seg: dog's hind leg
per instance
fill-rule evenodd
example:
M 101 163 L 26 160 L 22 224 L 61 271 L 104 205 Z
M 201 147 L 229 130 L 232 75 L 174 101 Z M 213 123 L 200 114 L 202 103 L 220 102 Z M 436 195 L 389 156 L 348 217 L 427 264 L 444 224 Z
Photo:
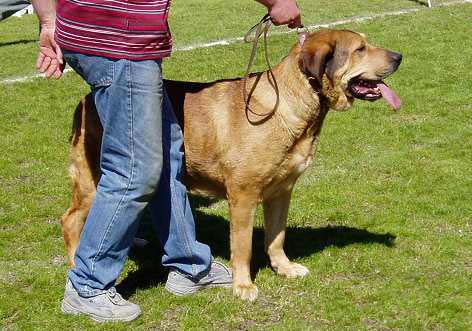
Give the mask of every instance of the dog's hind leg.
M 276 196 L 267 199 L 263 201 L 264 212 L 265 234 L 265 249 L 270 259 L 272 268 L 279 274 L 289 278 L 302 277 L 306 276 L 310 272 L 307 268 L 300 264 L 291 262 L 286 255 L 284 249 L 284 245 L 288 213 L 291 196 L 291 190 L 283 192 Z
M 231 263 L 233 275 L 233 294 L 242 299 L 252 301 L 256 299 L 258 295 L 258 288 L 251 282 L 250 267 L 252 248 L 253 224 L 258 201 L 257 197 L 241 193 L 230 196 L 228 200 L 230 208 L 230 235 L 231 257 Z
M 61 227 L 68 258 L 68 262 L 71 267 L 74 266 L 74 256 L 79 243 L 81 233 L 84 225 L 91 205 L 93 200 L 94 191 L 85 195 L 79 186 L 81 184 L 74 183 L 73 192 L 72 205 L 64 214 L 61 219 Z

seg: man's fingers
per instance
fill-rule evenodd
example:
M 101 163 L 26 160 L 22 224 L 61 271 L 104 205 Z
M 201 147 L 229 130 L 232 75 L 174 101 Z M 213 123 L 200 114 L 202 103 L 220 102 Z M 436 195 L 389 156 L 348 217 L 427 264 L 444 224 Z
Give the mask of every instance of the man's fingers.
M 57 61 L 58 59 L 59 64 L 63 65 L 64 64 L 62 51 L 61 51 L 60 47 L 56 44 L 55 45 L 56 55 Z
M 287 24 L 291 28 L 297 27 L 301 25 L 300 10 L 295 0 L 286 0 L 284 1 L 276 1 L 271 5 L 269 5 L 269 13 L 271 17 L 272 21 L 275 25 L 282 25 Z
M 46 55 L 41 66 L 39 69 L 40 72 L 43 73 L 48 69 L 50 65 L 52 60 L 51 57 L 47 56 Z
M 271 14 L 271 20 L 273 24 L 277 26 L 285 24 L 289 23 L 288 22 L 288 18 L 284 18 L 282 19 L 278 16 L 273 17 Z
M 45 57 L 44 54 L 40 53 L 39 53 L 36 64 L 36 69 L 37 67 L 38 71 L 41 66 L 43 62 Z
M 55 72 L 54 72 L 52 77 L 55 79 L 59 79 L 62 75 L 62 69 L 61 71 L 60 67 L 57 67 Z
M 44 74 L 46 78 L 50 78 L 55 72 L 58 68 L 57 61 L 53 60 L 51 64 L 47 69 L 47 70 Z
M 271 15 L 271 19 L 275 26 L 276 25 L 282 25 L 286 24 L 291 28 L 295 27 L 299 27 L 301 24 L 301 18 L 299 14 L 291 16 L 286 14 L 282 14 L 284 15 Z
M 46 56 L 51 58 L 55 58 L 56 56 L 56 54 L 54 50 L 53 49 L 49 47 L 41 46 L 40 48 L 40 52 L 44 54 Z
M 54 48 L 56 57 L 59 63 L 59 64 L 63 64 L 63 55 L 61 50 L 54 39 L 54 36 L 51 36 L 51 41 L 50 39 L 51 45 Z
M 54 72 L 52 77 L 56 79 L 58 79 L 62 76 L 65 65 L 65 63 L 58 63 L 55 72 Z
M 301 18 L 299 15 L 298 17 L 291 21 L 288 25 L 288 27 L 293 29 L 294 28 L 300 27 L 302 26 L 301 22 Z

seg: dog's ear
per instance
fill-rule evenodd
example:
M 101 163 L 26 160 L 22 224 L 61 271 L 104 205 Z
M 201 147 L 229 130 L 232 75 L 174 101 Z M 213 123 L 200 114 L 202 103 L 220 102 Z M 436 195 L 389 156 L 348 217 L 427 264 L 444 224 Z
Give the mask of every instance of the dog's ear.
M 327 63 L 332 57 L 334 52 L 334 47 L 330 43 L 322 41 L 324 42 L 319 42 L 311 43 L 302 48 L 299 59 L 299 64 L 302 71 L 309 76 L 314 77 L 318 82 L 321 86 L 322 82 L 323 76 L 325 72 Z
M 335 77 L 334 77 L 336 72 L 339 68 L 343 67 L 348 59 L 349 55 L 349 53 L 345 48 L 338 44 L 336 44 L 335 50 L 332 59 L 327 65 L 326 69 L 326 73 L 330 80 L 334 81 Z
M 349 56 L 349 52 L 347 48 L 343 46 L 343 40 L 336 31 L 330 30 L 325 30 L 311 36 L 304 44 L 301 50 L 299 60 L 300 69 L 307 75 L 310 77 L 314 77 L 321 86 L 323 76 L 325 72 L 330 81 L 334 82 L 335 78 L 334 76 L 338 69 L 344 66 Z

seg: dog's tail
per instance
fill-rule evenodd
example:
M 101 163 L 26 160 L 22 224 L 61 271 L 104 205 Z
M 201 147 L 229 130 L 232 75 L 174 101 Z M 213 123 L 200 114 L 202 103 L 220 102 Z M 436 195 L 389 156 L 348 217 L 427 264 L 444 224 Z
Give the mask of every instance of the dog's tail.
M 91 94 L 86 95 L 79 103 L 75 109 L 72 123 L 71 132 L 69 138 L 69 143 L 73 144 L 77 144 L 78 140 L 82 133 L 82 129 L 83 121 L 88 114 L 85 112 L 96 112 L 96 110 L 93 99 Z
M 83 101 L 82 99 L 75 109 L 73 116 L 73 118 L 71 130 L 69 138 L 69 143 L 76 143 L 79 136 L 80 136 L 81 132 L 82 116 L 82 111 L 84 99 Z

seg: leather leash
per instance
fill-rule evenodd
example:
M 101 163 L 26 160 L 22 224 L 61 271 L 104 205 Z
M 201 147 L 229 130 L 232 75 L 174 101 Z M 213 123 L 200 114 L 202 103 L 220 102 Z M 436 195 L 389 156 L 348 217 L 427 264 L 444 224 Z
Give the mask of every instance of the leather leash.
M 262 19 L 247 32 L 243 40 L 248 43 L 252 42 L 252 49 L 245 75 L 243 79 L 243 96 L 245 104 L 246 117 L 249 119 L 248 112 L 260 117 L 265 117 L 258 122 L 264 121 L 273 115 L 279 106 L 280 96 L 278 85 L 269 60 L 267 41 L 268 32 L 272 24 L 271 19 L 269 14 L 266 14 Z M 276 102 L 273 109 L 266 113 L 261 114 L 252 110 L 249 105 L 250 99 L 260 80 L 262 74 L 257 77 L 248 94 L 247 91 L 247 81 L 250 75 L 250 72 L 255 60 L 259 40 L 262 34 L 263 35 L 264 41 L 264 53 L 265 59 L 268 69 L 267 73 L 269 82 L 274 89 L 276 96 Z M 250 36 L 254 33 L 253 37 Z
M 269 60 L 267 39 L 269 30 L 272 24 L 271 18 L 269 14 L 265 14 L 261 20 L 248 31 L 244 37 L 244 41 L 248 43 L 252 43 L 252 49 L 247 68 L 243 80 L 243 97 L 245 104 L 246 117 L 249 119 L 248 112 L 253 113 L 252 114 L 264 118 L 254 123 L 260 123 L 271 117 L 276 111 L 280 102 L 280 93 L 278 85 Z M 276 94 L 276 102 L 272 110 L 266 113 L 261 114 L 254 111 L 249 106 L 251 98 L 260 80 L 262 73 L 256 77 L 255 81 L 248 94 L 247 89 L 247 81 L 250 76 L 251 72 L 250 72 L 255 60 L 259 40 L 262 34 L 263 35 L 264 41 L 264 55 L 267 67 L 267 75 L 269 83 L 273 87 Z M 302 25 L 296 29 L 300 45 L 303 46 L 304 42 L 309 34 L 308 29 Z

